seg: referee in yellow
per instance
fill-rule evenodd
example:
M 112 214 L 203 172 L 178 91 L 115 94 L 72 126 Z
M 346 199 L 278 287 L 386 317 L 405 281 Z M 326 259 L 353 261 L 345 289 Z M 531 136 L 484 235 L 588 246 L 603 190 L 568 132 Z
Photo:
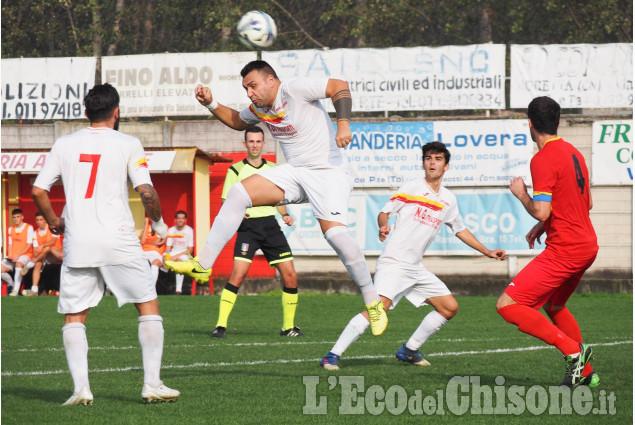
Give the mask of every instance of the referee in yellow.
M 224 338 L 229 317 L 237 298 L 238 291 L 248 272 L 256 251 L 261 249 L 271 267 L 276 267 L 282 277 L 284 284 L 282 295 L 283 324 L 279 335 L 293 337 L 304 336 L 298 327 L 293 326 L 298 299 L 297 276 L 294 267 L 291 249 L 275 217 L 276 209 L 280 213 L 285 224 L 289 226 L 293 225 L 293 219 L 287 212 L 286 206 L 281 205 L 276 207 L 268 206 L 251 207 L 246 210 L 245 216 L 237 232 L 237 237 L 234 249 L 234 258 L 233 267 L 229 280 L 221 294 L 218 321 L 212 334 L 213 338 Z M 223 203 L 231 186 L 235 183 L 277 165 L 262 158 L 262 152 L 265 145 L 263 130 L 255 125 L 245 129 L 243 143 L 247 152 L 247 158 L 230 166 L 225 179 L 222 195 Z

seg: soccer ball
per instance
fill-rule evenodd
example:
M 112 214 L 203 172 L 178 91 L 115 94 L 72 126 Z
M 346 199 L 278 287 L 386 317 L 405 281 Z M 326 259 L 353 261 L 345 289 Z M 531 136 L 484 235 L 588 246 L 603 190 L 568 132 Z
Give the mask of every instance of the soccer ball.
M 269 15 L 261 11 L 249 11 L 242 16 L 237 26 L 237 30 L 240 41 L 246 46 L 255 49 L 260 49 L 268 47 L 272 45 L 277 35 L 277 30 L 275 22 Z

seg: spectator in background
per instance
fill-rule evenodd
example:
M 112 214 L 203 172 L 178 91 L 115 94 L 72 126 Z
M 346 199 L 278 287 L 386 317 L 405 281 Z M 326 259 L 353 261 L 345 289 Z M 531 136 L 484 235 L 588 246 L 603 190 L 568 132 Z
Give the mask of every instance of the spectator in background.
M 152 223 L 149 217 L 145 216 L 145 226 L 140 236 L 140 242 L 145 256 L 151 264 L 152 275 L 155 285 L 158 279 L 159 270 L 163 265 L 163 255 L 166 249 L 166 240 L 160 237 L 152 228 Z
M 187 224 L 187 212 L 180 210 L 175 213 L 175 219 L 176 225 L 169 229 L 167 237 L 165 259 L 178 262 L 184 261 L 188 261 L 193 253 L 194 247 L 194 230 Z M 184 275 L 180 274 L 176 274 L 176 294 L 181 295 L 184 278 Z
M 25 265 L 30 261 L 33 253 L 34 230 L 32 225 L 24 222 L 24 216 L 21 209 L 17 208 L 12 211 L 13 226 L 9 227 L 8 232 L 8 238 L 7 257 L 2 261 L 1 270 L 3 274 L 15 270 L 14 277 L 15 282 L 10 296 L 18 296 L 23 276 L 21 272 Z M 27 291 L 26 295 L 30 294 Z
M 39 284 L 41 277 L 41 273 L 45 264 L 60 264 L 63 260 L 64 255 L 62 241 L 64 237 L 52 233 L 42 213 L 38 211 L 35 216 L 36 223 L 38 228 L 35 232 L 35 236 L 32 260 L 22 269 L 20 274 L 25 276 L 31 268 L 33 269 L 32 284 L 31 290 L 26 294 L 30 296 L 37 296 L 39 291 Z

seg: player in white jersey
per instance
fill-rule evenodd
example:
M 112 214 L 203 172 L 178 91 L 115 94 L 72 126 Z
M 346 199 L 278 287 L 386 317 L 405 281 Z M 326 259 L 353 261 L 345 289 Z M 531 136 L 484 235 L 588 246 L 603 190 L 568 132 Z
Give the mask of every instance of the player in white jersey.
M 143 148 L 139 139 L 118 132 L 119 112 L 119 96 L 115 88 L 106 83 L 94 86 L 84 98 L 85 113 L 90 121 L 89 127 L 58 139 L 53 146 L 44 167 L 36 179 L 32 191 L 36 205 L 43 214 L 53 234 L 65 234 L 63 262 L 61 272 L 58 312 L 65 314 L 65 324 L 61 331 L 69 367 L 74 384 L 74 392 L 64 405 L 93 404 L 88 377 L 87 344 L 85 323 L 90 309 L 98 304 L 107 286 L 116 297 L 120 306 L 126 303 L 134 303 L 139 313 L 138 335 L 142 351 L 144 371 L 143 399 L 148 402 L 175 401 L 180 395 L 179 391 L 166 387 L 160 379 L 160 373 L 164 334 L 157 296 L 149 265 L 144 256 L 135 231 L 135 225 L 128 201 L 128 177 L 140 196 L 146 212 L 153 222 L 152 229 L 163 238 L 167 235 L 167 227 L 162 219 L 158 195 L 152 185 Z M 66 202 L 62 217 L 58 217 L 52 208 L 48 193 L 52 185 L 61 178 L 63 182 Z
M 168 233 L 168 238 L 166 243 L 167 247 L 167 251 L 164 255 L 165 259 L 178 262 L 188 261 L 191 257 L 194 247 L 194 233 L 193 228 L 186 224 L 187 220 L 187 212 L 180 210 L 175 213 L 176 225 L 169 228 Z M 176 294 L 181 295 L 184 278 L 184 274 L 176 274 Z
M 373 335 L 381 335 L 387 326 L 387 316 L 376 291 L 362 251 L 348 231 L 347 224 L 348 201 L 353 187 L 353 178 L 342 150 L 351 140 L 350 122 L 352 101 L 347 82 L 335 79 L 297 79 L 282 83 L 270 65 L 261 60 L 249 62 L 241 71 L 242 83 L 252 104 L 240 112 L 218 103 L 213 97 L 210 89 L 199 84 L 195 92 L 197 100 L 206 107 L 222 122 L 231 128 L 241 131 L 262 121 L 282 147 L 287 163 L 251 176 L 232 186 L 221 209 L 214 222 L 199 259 L 186 264 L 166 262 L 166 266 L 180 273 L 187 273 L 193 270 L 200 273 L 211 268 L 222 249 L 239 227 L 246 209 L 255 206 L 270 206 L 309 202 L 325 238 L 337 253 L 361 291 L 370 316 Z M 331 97 L 336 113 L 337 132 L 320 100 Z M 190 272 L 191 277 L 197 278 L 197 273 Z
M 442 185 L 442 177 L 449 167 L 450 153 L 443 143 L 431 142 L 422 147 L 425 177 L 405 182 L 396 194 L 392 196 L 378 215 L 379 239 L 383 242 L 391 234 L 376 264 L 375 285 L 385 307 L 394 308 L 402 297 L 406 297 L 415 307 L 430 304 L 435 310 L 426 315 L 411 337 L 395 354 L 399 360 L 421 366 L 430 364 L 417 349 L 458 312 L 458 304 L 445 284 L 422 265 L 422 256 L 439 231 L 442 224 L 446 224 L 461 241 L 488 257 L 500 260 L 505 260 L 505 251 L 488 249 L 464 226 L 454 194 Z M 322 367 L 329 370 L 339 370 L 338 362 L 344 351 L 364 333 L 369 324 L 367 313 L 363 312 L 355 316 L 348 324 L 331 350 L 321 361 Z M 397 215 L 393 232 L 387 221 L 392 213 Z

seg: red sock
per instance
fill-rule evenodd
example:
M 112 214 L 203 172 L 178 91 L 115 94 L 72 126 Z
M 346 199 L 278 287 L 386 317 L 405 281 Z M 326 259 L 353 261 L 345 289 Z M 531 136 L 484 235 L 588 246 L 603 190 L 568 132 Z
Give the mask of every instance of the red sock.
M 542 340 L 548 344 L 557 347 L 565 356 L 580 352 L 579 344 L 568 336 L 538 311 L 530 307 L 518 304 L 512 304 L 498 309 L 498 313 L 508 322 L 516 325 L 519 330 Z
M 561 308 L 563 309 L 547 311 L 548 316 L 550 317 L 554 324 L 568 336 L 579 343 L 583 342 L 579 326 L 576 320 L 569 310 L 565 307 Z M 588 376 L 593 370 L 589 361 L 582 372 L 582 376 Z

